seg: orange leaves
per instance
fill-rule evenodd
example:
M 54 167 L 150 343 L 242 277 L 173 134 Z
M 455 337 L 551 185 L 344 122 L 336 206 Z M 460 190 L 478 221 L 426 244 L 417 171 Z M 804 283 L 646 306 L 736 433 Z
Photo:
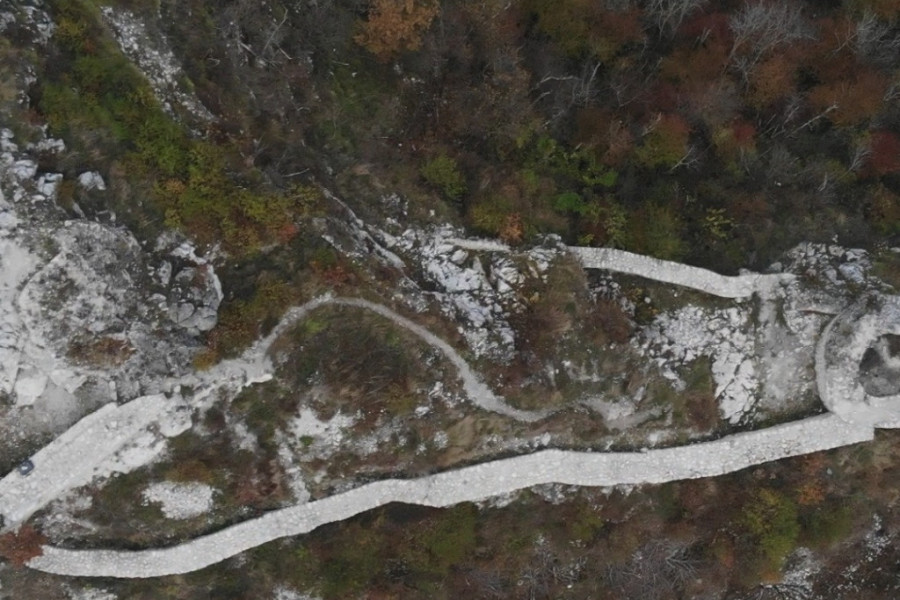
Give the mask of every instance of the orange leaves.
M 32 559 L 43 554 L 43 544 L 47 541 L 46 537 L 29 525 L 24 525 L 17 531 L 0 535 L 0 556 L 16 566 L 22 566 Z
M 662 60 L 660 67 L 662 76 L 667 79 L 682 86 L 695 87 L 699 84 L 717 80 L 721 78 L 727 64 L 728 54 L 727 47 L 722 43 L 711 42 L 703 45 L 682 47 L 677 48 Z
M 299 228 L 294 222 L 288 222 L 277 229 L 277 233 L 276 236 L 280 244 L 288 244 L 299 232 Z
M 758 108 L 763 108 L 792 93 L 795 86 L 794 68 L 795 63 L 783 54 L 778 54 L 756 65 L 750 76 L 750 88 L 749 101 Z
M 852 126 L 865 122 L 877 115 L 884 107 L 884 95 L 888 82 L 884 75 L 871 68 L 858 66 L 841 78 L 826 82 L 812 89 L 809 95 L 809 102 L 816 112 L 822 112 L 832 106 L 837 107 L 829 113 L 829 119 L 838 126 Z
M 735 142 L 739 147 L 746 148 L 750 148 L 755 145 L 756 129 L 753 124 L 741 119 L 736 119 L 732 124 L 731 128 Z
M 893 173 L 900 171 L 900 139 L 896 134 L 886 131 L 879 131 L 872 134 L 870 146 L 871 152 L 869 156 L 869 170 L 876 175 L 883 175 Z
M 354 40 L 373 54 L 379 61 L 387 61 L 403 51 L 415 50 L 420 47 L 422 34 L 426 31 L 440 10 L 436 0 L 372 0 L 367 21 L 362 24 Z
M 521 215 L 518 213 L 510 213 L 505 219 L 498 233 L 501 240 L 513 244 L 521 242 L 524 235 L 524 227 Z

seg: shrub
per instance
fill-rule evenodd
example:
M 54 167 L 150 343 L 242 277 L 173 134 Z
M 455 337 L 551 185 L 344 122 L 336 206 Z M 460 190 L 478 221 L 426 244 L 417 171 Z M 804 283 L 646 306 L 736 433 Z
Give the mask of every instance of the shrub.
M 673 167 L 687 154 L 690 127 L 680 116 L 672 114 L 660 114 L 651 124 L 646 127 L 647 131 L 640 147 L 635 150 L 634 157 L 638 163 L 648 168 L 667 167 Z
M 602 2 L 596 2 L 592 0 L 529 0 L 526 5 L 532 14 L 536 17 L 539 30 L 553 40 L 569 57 L 576 58 L 594 57 L 605 62 L 614 57 L 627 45 L 642 40 L 643 34 L 639 19 L 640 13 L 636 10 L 615 11 L 605 9 Z
M 353 39 L 381 61 L 387 61 L 404 51 L 411 51 L 419 48 L 422 36 L 438 13 L 439 7 L 436 0 L 372 0 L 367 20 L 360 27 L 360 31 Z
M 31 526 L 25 524 L 17 532 L 10 532 L 0 535 L 0 555 L 9 562 L 18 567 L 25 565 L 30 560 L 43 554 L 43 546 L 48 539 Z
M 687 246 L 682 236 L 683 223 L 671 207 L 650 205 L 641 209 L 629 222 L 628 249 L 668 260 L 681 260 L 687 253 Z
M 95 367 L 109 367 L 118 365 L 127 360 L 134 351 L 127 341 L 107 336 L 81 336 L 70 341 L 67 354 L 70 359 L 79 364 Z
M 786 496 L 772 489 L 764 488 L 755 492 L 744 506 L 740 518 L 740 524 L 755 544 L 755 552 L 767 561 L 769 567 L 777 568 L 783 560 L 795 547 L 800 530 L 796 505 Z
M 219 358 L 235 356 L 254 341 L 258 337 L 265 322 L 271 322 L 278 319 L 293 299 L 293 292 L 287 284 L 279 280 L 267 279 L 261 282 L 250 299 L 231 301 L 221 308 L 217 325 L 210 333 L 208 339 L 208 351 L 200 356 L 201 365 L 214 364 Z
M 192 138 L 185 127 L 174 120 L 163 110 L 148 82 L 122 54 L 101 26 L 99 14 L 90 2 L 54 2 L 55 15 L 61 25 L 56 31 L 55 39 L 60 57 L 47 67 L 39 95 L 39 106 L 54 132 L 68 139 L 87 140 L 94 155 L 98 146 L 104 147 L 108 158 L 121 157 L 135 188 L 152 189 L 153 207 L 160 211 L 152 216 L 165 215 L 165 225 L 184 229 L 202 244 L 221 243 L 225 250 L 235 254 L 253 253 L 263 246 L 288 240 L 297 233 L 292 218 L 308 209 L 305 190 L 274 191 L 259 183 L 258 173 L 243 165 L 235 147 L 210 143 Z
M 573 213 L 583 215 L 587 212 L 588 206 L 579 194 L 570 191 L 558 195 L 555 200 L 553 206 L 554 210 L 565 213 Z
M 776 55 L 771 58 L 757 65 L 750 76 L 750 92 L 749 97 L 750 103 L 758 109 L 764 109 L 778 100 L 787 96 L 793 92 L 795 85 L 794 66 L 790 60 L 783 55 Z
M 423 543 L 431 558 L 431 564 L 441 572 L 446 572 L 448 568 L 461 562 L 472 552 L 476 545 L 476 528 L 477 510 L 473 504 L 461 504 L 448 509 L 440 515 L 439 521 L 429 530 L 423 534 Z
M 872 134 L 870 147 L 871 151 L 869 158 L 869 168 L 872 173 L 876 175 L 882 175 L 894 173 L 900 171 L 900 137 L 893 133 L 888 131 L 879 131 Z
M 422 177 L 431 185 L 442 193 L 449 200 L 459 200 L 467 191 L 465 180 L 455 160 L 443 154 L 441 154 L 426 163 L 421 170 Z
M 839 504 L 831 504 L 816 508 L 803 516 L 802 521 L 804 542 L 816 548 L 827 548 L 847 537 L 853 529 L 853 514 L 849 507 Z
M 488 235 L 499 237 L 500 232 L 506 224 L 507 218 L 513 211 L 513 207 L 511 202 L 502 196 L 493 196 L 493 197 L 480 201 L 470 208 L 469 215 L 472 226 L 477 230 Z
M 888 83 L 886 77 L 873 69 L 857 66 L 853 72 L 842 76 L 839 80 L 826 82 L 813 88 L 809 94 L 809 101 L 814 110 L 819 113 L 828 112 L 828 119 L 839 126 L 848 127 L 869 121 L 878 115 L 884 108 L 884 98 Z
M 357 521 L 349 524 L 342 524 L 336 541 L 332 546 L 327 560 L 322 560 L 320 570 L 322 595 L 327 598 L 355 595 L 367 588 L 380 573 L 384 562 L 384 548 L 378 532 L 373 527 L 363 527 Z

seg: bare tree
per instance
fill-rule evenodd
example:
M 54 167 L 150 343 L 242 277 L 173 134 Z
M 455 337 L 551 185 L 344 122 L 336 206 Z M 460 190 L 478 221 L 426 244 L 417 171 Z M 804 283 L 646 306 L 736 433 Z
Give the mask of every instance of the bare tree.
M 798 157 L 793 154 L 783 145 L 777 144 L 767 152 L 766 161 L 766 179 L 779 187 L 786 184 L 795 184 L 802 172 L 802 164 Z
M 696 10 L 706 4 L 707 0 L 646 0 L 645 12 L 651 17 L 661 33 L 670 35 L 674 33 L 688 16 Z
M 551 74 L 544 77 L 531 88 L 533 92 L 542 91 L 532 104 L 542 103 L 550 106 L 550 122 L 557 122 L 568 114 L 573 107 L 584 107 L 593 104 L 600 92 L 598 85 L 599 81 L 598 74 L 604 63 L 598 61 L 594 64 L 584 63 L 581 76 L 567 75 L 555 75 Z
M 477 570 L 472 570 L 466 573 L 465 578 L 466 582 L 472 587 L 479 598 L 498 599 L 509 598 L 509 582 L 495 571 Z
M 609 91 L 614 97 L 618 107 L 622 108 L 645 97 L 657 78 L 659 64 L 661 59 L 645 61 L 631 69 L 620 69 L 613 72 L 608 81 Z
M 857 23 L 853 37 L 855 50 L 858 55 L 880 66 L 891 67 L 900 59 L 900 37 L 891 24 L 883 21 L 870 11 L 866 11 L 861 20 Z
M 562 560 L 550 547 L 544 538 L 539 538 L 534 548 L 533 557 L 526 569 L 520 574 L 517 583 L 525 598 L 532 600 L 556 597 L 554 590 L 557 585 L 570 585 L 580 580 L 587 565 L 587 558 L 581 557 L 568 561 Z
M 272 8 L 261 9 L 258 4 L 242 0 L 228 7 L 223 13 L 224 24 L 222 28 L 227 31 L 227 36 L 232 44 L 230 49 L 234 55 L 235 64 L 250 64 L 259 68 L 265 68 L 274 64 L 280 64 L 294 59 L 282 46 L 291 27 L 287 26 L 290 15 L 288 9 L 284 9 L 277 15 Z
M 700 163 L 701 155 L 699 150 L 694 145 L 689 145 L 684 155 L 668 170 L 670 174 L 683 167 L 690 168 L 695 168 Z
M 619 565 L 610 565 L 607 569 L 607 579 L 612 586 L 618 589 L 623 596 L 634 600 L 653 599 L 671 597 L 697 574 L 699 563 L 690 553 L 687 545 L 669 540 L 651 542 L 638 549 L 627 563 Z
M 729 20 L 734 36 L 733 46 L 729 56 L 731 60 L 741 59 L 739 65 L 746 73 L 768 52 L 780 46 L 802 39 L 809 39 L 813 37 L 812 30 L 803 16 L 801 6 L 791 1 L 781 2 L 766 2 L 762 0 L 749 1 Z
M 861 170 L 865 165 L 871 153 L 871 146 L 867 143 L 856 145 L 848 167 L 848 170 L 855 173 Z

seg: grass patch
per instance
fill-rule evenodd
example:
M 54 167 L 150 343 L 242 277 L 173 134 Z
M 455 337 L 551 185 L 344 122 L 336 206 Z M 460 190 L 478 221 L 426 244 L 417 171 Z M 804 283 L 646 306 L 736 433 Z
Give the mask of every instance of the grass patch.
M 324 385 L 330 390 L 328 404 L 315 407 L 327 416 L 338 412 L 353 413 L 361 410 L 367 418 L 383 414 L 395 417 L 410 416 L 413 410 L 424 401 L 423 390 L 429 388 L 434 380 L 443 380 L 443 359 L 439 352 L 383 317 L 358 309 L 346 307 L 324 307 L 290 331 L 282 344 L 289 343 L 288 349 L 278 375 L 292 390 L 302 390 L 311 385 Z
M 900 290 L 900 254 L 889 251 L 883 251 L 874 257 L 873 266 L 873 272 L 877 277 L 897 290 Z

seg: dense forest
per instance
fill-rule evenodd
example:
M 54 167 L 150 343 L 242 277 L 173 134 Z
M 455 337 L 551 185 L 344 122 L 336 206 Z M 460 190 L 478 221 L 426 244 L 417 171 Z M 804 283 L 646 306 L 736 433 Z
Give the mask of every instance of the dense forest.
M 518 244 L 550 231 L 577 243 L 613 246 L 730 271 L 743 267 L 761 267 L 802 239 L 876 247 L 898 234 L 900 174 L 900 32 L 897 28 L 900 3 L 883 0 L 760 2 L 681 0 L 566 0 L 478 1 L 394 0 L 307 2 L 163 2 L 123 0 L 117 4 L 152 15 L 171 40 L 197 94 L 218 118 L 204 124 L 203 142 L 160 118 L 139 81 L 122 75 L 121 57 L 98 41 L 96 12 L 82 2 L 58 2 L 59 28 L 45 78 L 33 92 L 40 110 L 57 131 L 105 124 L 113 131 L 109 146 L 124 145 L 130 154 L 123 171 L 139 169 L 156 183 L 148 193 L 169 224 L 184 226 L 201 240 L 222 239 L 245 250 L 291 237 L 289 213 L 298 210 L 297 185 L 314 180 L 332 183 L 357 205 L 375 204 L 371 189 L 398 193 L 417 208 L 457 214 L 473 231 Z M 242 191 L 228 191 L 227 178 Z

